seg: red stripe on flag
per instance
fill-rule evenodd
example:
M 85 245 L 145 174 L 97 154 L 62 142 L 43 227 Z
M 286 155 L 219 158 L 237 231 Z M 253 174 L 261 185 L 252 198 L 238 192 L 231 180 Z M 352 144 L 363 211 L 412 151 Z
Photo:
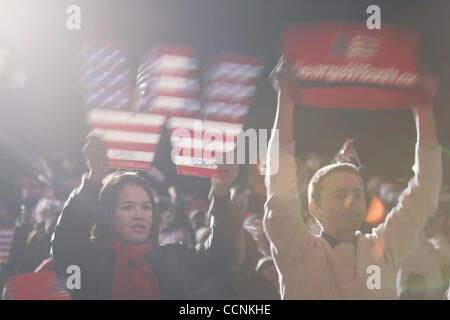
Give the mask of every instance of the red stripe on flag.
M 148 96 L 158 96 L 158 95 L 162 96 L 177 97 L 182 98 L 193 99 L 198 98 L 199 92 L 199 90 L 189 90 L 189 91 L 185 89 L 156 89 L 154 90 L 150 90 Z
M 179 165 L 181 166 L 177 166 L 177 173 L 183 175 L 195 176 L 202 177 L 210 178 L 214 177 L 218 175 L 218 171 L 217 169 L 205 168 L 189 166 Z
M 191 69 L 184 69 L 180 68 L 176 69 L 174 68 L 168 69 L 164 69 L 163 68 L 159 69 L 151 70 L 151 76 L 153 77 L 166 76 L 171 76 L 188 78 L 197 79 L 198 77 L 198 73 L 196 69 L 195 70 Z M 142 82 L 140 79 L 143 74 L 144 76 L 146 72 L 141 72 L 142 74 L 138 75 L 137 81 L 138 83 Z
M 211 121 L 224 122 L 232 124 L 241 124 L 244 122 L 246 115 L 247 114 L 238 117 L 230 118 L 232 116 L 228 115 L 223 115 L 212 113 L 211 113 L 206 116 L 205 120 Z
M 113 159 L 109 159 L 109 166 L 112 168 L 122 169 L 131 170 L 138 170 L 147 171 L 151 168 L 152 162 L 142 161 L 125 160 Z
M 186 57 L 192 57 L 196 56 L 196 50 L 192 48 L 183 46 L 165 46 L 157 49 L 157 50 L 158 55 L 174 55 Z
M 229 83 L 245 85 L 256 85 L 258 78 L 255 77 L 251 78 L 236 79 L 236 76 L 224 75 L 220 75 L 222 76 L 217 76 L 212 78 L 208 83 L 207 85 L 211 85 L 217 83 Z

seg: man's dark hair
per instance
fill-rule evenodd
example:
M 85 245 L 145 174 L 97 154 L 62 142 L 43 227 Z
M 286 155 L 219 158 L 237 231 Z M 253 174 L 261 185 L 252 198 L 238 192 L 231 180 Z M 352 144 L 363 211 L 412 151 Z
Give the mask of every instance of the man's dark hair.
M 348 163 L 334 163 L 336 164 L 331 164 L 321 168 L 314 174 L 309 183 L 308 188 L 308 203 L 311 204 L 311 203 L 320 204 L 320 195 L 322 188 L 322 183 L 325 177 L 333 173 L 340 172 L 348 172 L 353 174 L 358 177 L 362 184 L 364 189 L 364 182 L 360 175 L 359 170 L 355 165 Z

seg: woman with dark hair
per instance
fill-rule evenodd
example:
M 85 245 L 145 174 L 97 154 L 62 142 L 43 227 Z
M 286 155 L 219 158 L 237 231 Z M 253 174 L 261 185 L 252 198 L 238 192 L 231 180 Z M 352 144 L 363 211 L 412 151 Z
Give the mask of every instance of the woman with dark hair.
M 59 276 L 68 280 L 71 275 L 69 266 L 75 265 L 80 268 L 81 285 L 67 287 L 72 299 L 226 299 L 230 294 L 226 282 L 244 262 L 245 240 L 242 226 L 242 217 L 229 201 L 228 188 L 237 175 L 237 166 L 224 166 L 225 174 L 212 180 L 210 212 L 213 218 L 210 237 L 202 247 L 196 250 L 186 248 L 179 244 L 158 245 L 159 215 L 152 193 L 152 187 L 138 174 L 130 172 L 114 173 L 104 178 L 108 168 L 105 148 L 99 139 L 91 136 L 83 150 L 85 154 L 90 172 L 84 175 L 80 187 L 72 192 L 58 221 L 52 241 L 52 247 L 55 270 Z

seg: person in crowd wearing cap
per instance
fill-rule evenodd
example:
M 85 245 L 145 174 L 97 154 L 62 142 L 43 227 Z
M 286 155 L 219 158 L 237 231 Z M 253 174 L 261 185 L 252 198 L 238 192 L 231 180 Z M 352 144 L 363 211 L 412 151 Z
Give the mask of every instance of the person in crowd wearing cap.
M 277 140 L 274 134 L 269 142 L 266 176 L 267 198 L 264 222 L 265 230 L 271 242 L 271 251 L 278 271 L 282 299 L 396 299 L 395 278 L 398 269 L 413 249 L 421 231 L 425 225 L 428 217 L 437 207 L 442 175 L 441 149 L 438 144 L 432 106 L 419 106 L 413 110 L 417 129 L 416 159 L 414 168 L 415 174 L 400 197 L 398 205 L 391 210 L 385 221 L 369 234 L 358 232 L 366 213 L 365 186 L 356 167 L 347 163 L 325 166 L 315 173 L 308 186 L 308 207 L 310 212 L 320 224 L 322 231 L 319 236 L 315 236 L 307 231 L 300 214 L 302 200 L 298 197 L 296 186 L 296 160 L 294 156 L 293 119 L 294 103 L 288 91 L 288 84 L 293 76 L 288 64 L 282 57 L 271 76 L 272 82 L 278 94 L 278 104 L 274 127 L 279 133 L 279 157 L 274 156 Z M 278 172 L 271 174 L 273 163 L 278 158 Z
M 84 150 L 90 171 L 83 176 L 81 186 L 72 192 L 59 218 L 52 240 L 53 262 L 56 273 L 65 280 L 72 274 L 66 273 L 68 266 L 75 265 L 80 267 L 81 286 L 68 287 L 72 299 L 223 299 L 229 297 L 229 292 L 223 292 L 220 287 L 243 263 L 245 255 L 245 240 L 241 214 L 234 209 L 229 200 L 228 189 L 237 174 L 237 165 L 222 166 L 225 175 L 212 179 L 210 212 L 212 219 L 210 236 L 203 246 L 197 250 L 187 248 L 178 244 L 158 245 L 159 214 L 152 193 L 152 187 L 135 172 L 117 172 L 104 177 L 108 168 L 105 147 L 98 138 L 90 136 Z

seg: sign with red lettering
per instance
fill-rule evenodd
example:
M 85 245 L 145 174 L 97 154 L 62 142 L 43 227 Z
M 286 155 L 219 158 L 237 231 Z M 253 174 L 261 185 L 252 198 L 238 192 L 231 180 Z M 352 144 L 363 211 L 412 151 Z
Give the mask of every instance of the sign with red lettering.
M 282 49 L 286 59 L 292 62 L 295 79 L 291 84 L 290 89 L 296 103 L 306 106 L 334 108 L 363 109 L 392 109 L 407 108 L 418 103 L 430 103 L 431 95 L 418 90 L 419 61 L 419 36 L 417 32 L 385 26 L 379 30 L 368 30 L 364 24 L 349 22 L 326 22 L 318 23 L 297 24 L 286 28 L 283 34 Z

